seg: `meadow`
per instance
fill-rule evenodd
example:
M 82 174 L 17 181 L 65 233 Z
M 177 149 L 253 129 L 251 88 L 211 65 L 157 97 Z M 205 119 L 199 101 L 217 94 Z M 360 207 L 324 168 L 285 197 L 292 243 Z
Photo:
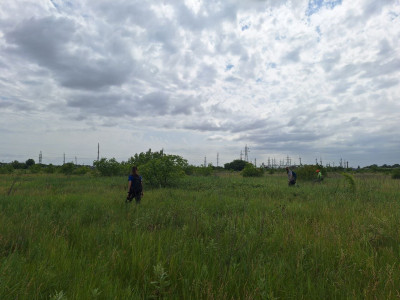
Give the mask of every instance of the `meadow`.
M 223 173 L 212 176 L 204 177 L 187 176 L 175 187 L 156 189 L 145 188 L 141 205 L 124 203 L 127 189 L 127 177 L 64 176 L 59 174 L 27 174 L 0 175 L 0 299 L 400 299 L 400 180 L 395 180 L 386 175 L 354 175 L 354 187 L 341 174 L 332 174 L 321 184 L 299 181 L 299 187 L 288 187 L 284 174 L 265 175 L 260 178 L 244 178 L 234 173 Z

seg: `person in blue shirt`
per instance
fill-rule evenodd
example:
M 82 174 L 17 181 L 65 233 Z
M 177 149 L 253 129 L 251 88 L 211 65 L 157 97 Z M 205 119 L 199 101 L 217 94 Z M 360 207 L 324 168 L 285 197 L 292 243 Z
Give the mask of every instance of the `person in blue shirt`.
M 290 169 L 288 168 L 290 167 L 286 167 L 286 170 L 288 178 L 288 185 L 290 186 L 294 186 L 296 183 L 297 176 L 295 172 L 294 172 Z
M 142 178 L 138 173 L 138 169 L 135 165 L 134 167 L 133 165 L 131 173 L 128 178 L 128 183 L 129 181 L 128 188 L 128 195 L 126 201 L 127 202 L 131 202 L 135 197 L 136 204 L 140 204 L 141 198 L 143 195 L 143 189 Z

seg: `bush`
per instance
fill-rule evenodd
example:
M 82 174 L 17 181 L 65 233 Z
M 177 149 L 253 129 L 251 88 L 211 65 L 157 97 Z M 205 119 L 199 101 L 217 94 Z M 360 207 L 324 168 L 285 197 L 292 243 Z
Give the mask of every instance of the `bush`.
M 301 167 L 294 170 L 297 175 L 297 179 L 304 180 L 310 180 L 317 179 L 317 174 L 316 169 L 320 170 L 321 173 L 322 171 L 322 175 L 325 176 L 327 175 L 327 171 L 326 170 L 323 166 L 317 165 L 305 165 Z
M 120 163 L 117 162 L 115 158 L 108 159 L 104 158 L 102 158 L 98 161 L 94 161 L 93 165 L 100 174 L 102 176 L 112 176 L 121 175 L 126 175 L 126 173 L 124 174 L 125 168 L 122 168 Z
M 245 168 L 245 166 L 249 164 L 249 163 L 243 160 L 235 160 L 229 163 L 224 164 L 224 168 L 228 170 L 241 171 Z
M 75 165 L 74 164 L 70 162 L 71 163 L 66 163 L 61 166 L 60 171 L 62 173 L 65 175 L 71 175 L 73 172 L 75 168 Z
M 73 171 L 74 176 L 75 175 L 84 175 L 90 171 L 90 169 L 88 167 L 82 166 L 77 168 Z
M 395 179 L 400 179 L 400 168 L 396 168 L 398 169 L 394 169 L 392 172 L 392 178 Z
M 9 174 L 13 173 L 14 169 L 12 166 L 13 165 L 7 164 L 3 165 L 1 165 L 0 168 L 0 174 Z
M 247 164 L 244 168 L 242 172 L 242 176 L 245 177 L 260 177 L 263 175 L 264 171 L 262 168 L 257 168 L 253 165 L 251 164 Z
M 42 168 L 39 164 L 34 164 L 30 166 L 29 169 L 32 174 L 35 174 L 40 173 L 40 172 Z
M 161 157 L 152 159 L 148 162 L 140 167 L 139 172 L 144 178 L 145 182 L 152 186 L 158 186 L 165 187 L 174 183 L 185 175 L 184 169 L 189 165 L 186 160 L 179 156 L 175 155 L 164 155 Z
M 43 168 L 44 172 L 48 174 L 53 174 L 54 172 L 55 174 L 56 168 L 54 165 L 50 164 L 49 165 Z

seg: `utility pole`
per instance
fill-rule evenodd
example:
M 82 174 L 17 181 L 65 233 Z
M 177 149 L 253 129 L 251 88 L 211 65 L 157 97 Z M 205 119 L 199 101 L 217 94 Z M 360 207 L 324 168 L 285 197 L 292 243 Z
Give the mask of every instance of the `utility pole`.
M 65 164 L 65 152 L 63 155 L 63 164 Z
M 97 157 L 97 161 L 99 161 L 99 142 L 98 144 L 98 150 Z
M 42 151 L 40 151 L 39 158 L 39 164 L 42 164 Z
M 77 165 L 77 157 L 75 155 L 75 165 Z
M 257 167 L 256 162 L 256 157 L 254 160 L 254 166 Z

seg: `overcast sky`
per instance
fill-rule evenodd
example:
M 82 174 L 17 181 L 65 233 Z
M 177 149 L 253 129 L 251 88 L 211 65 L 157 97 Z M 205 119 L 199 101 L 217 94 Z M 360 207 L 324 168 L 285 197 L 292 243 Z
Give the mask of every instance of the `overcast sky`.
M 18 0 L 1 0 L 0 6 L 0 158 L 2 162 L 24 161 L 31 157 L 37 162 L 41 150 L 44 164 L 61 164 L 65 153 L 66 161 L 91 164 L 97 157 L 97 146 L 100 142 L 100 156 L 126 161 L 130 156 L 150 149 L 183 156 L 192 164 L 212 163 L 222 165 L 240 157 L 246 145 L 251 149 L 247 157 L 258 165 L 273 158 L 278 162 L 290 156 L 292 163 L 315 163 L 315 159 L 338 166 L 340 159 L 348 161 L 350 166 L 400 163 L 400 0 L 267 0 L 178 0 L 172 1 L 96 0 Z

